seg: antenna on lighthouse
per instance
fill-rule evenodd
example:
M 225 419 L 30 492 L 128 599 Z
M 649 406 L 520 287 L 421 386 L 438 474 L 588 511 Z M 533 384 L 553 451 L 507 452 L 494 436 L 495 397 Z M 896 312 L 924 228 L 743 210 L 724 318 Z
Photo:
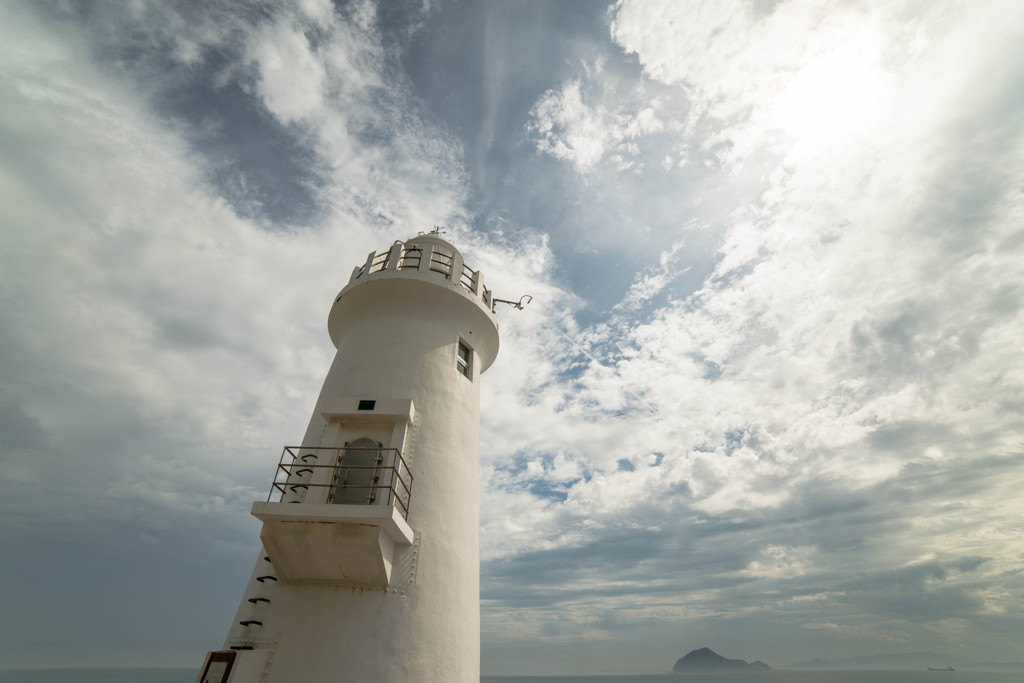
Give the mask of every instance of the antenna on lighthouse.
M 434 225 L 432 230 L 428 234 L 421 231 L 418 233 L 420 236 L 427 235 L 434 235 L 440 237 L 446 234 L 447 230 L 445 226 L 440 226 Z

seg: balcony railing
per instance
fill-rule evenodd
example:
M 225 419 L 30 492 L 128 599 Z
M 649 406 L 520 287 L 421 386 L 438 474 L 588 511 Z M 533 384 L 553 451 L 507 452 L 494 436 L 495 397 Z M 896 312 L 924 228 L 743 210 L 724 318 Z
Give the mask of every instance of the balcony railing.
M 473 295 L 480 297 L 487 308 L 493 309 L 493 305 L 491 291 L 482 285 L 482 276 L 479 271 L 474 270 L 455 257 L 455 252 L 440 245 L 412 245 L 407 247 L 397 240 L 388 250 L 380 252 L 371 252 L 363 265 L 355 267 L 349 282 L 384 271 L 397 271 L 409 269 L 434 274 L 444 279 L 456 282 Z
M 408 515 L 413 477 L 398 448 L 371 448 L 353 445 L 346 447 L 284 447 L 266 502 L 323 503 L 354 505 L 396 505 L 405 519 Z

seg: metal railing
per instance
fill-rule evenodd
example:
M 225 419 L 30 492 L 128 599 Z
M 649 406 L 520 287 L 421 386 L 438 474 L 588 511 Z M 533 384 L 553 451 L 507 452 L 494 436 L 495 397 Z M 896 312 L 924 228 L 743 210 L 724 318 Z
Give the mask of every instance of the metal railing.
M 423 252 L 418 246 L 408 247 L 403 246 L 402 253 L 399 261 L 398 268 L 403 269 L 409 268 L 414 269 L 419 269 L 421 259 Z
M 371 261 L 369 271 L 371 273 L 378 272 L 386 269 L 390 254 L 390 252 L 386 251 L 385 252 L 377 253 L 374 259 Z
M 397 505 L 405 519 L 408 515 L 413 476 L 398 449 L 353 445 L 346 447 L 284 447 L 267 500 L 271 503 L 277 491 L 277 502 L 301 503 L 306 502 L 365 505 Z M 345 453 L 358 454 L 364 461 L 368 455 L 375 460 L 374 464 L 350 464 L 346 462 Z M 309 496 L 314 491 L 324 495 Z
M 385 271 L 398 271 L 407 269 L 436 274 L 447 280 L 457 283 L 464 289 L 482 300 L 483 305 L 493 311 L 493 301 L 491 291 L 482 285 L 482 274 L 455 258 L 454 252 L 437 245 L 424 248 L 418 245 L 406 246 L 397 240 L 389 249 L 381 252 L 371 252 L 363 264 L 354 268 L 350 281 L 353 282 L 363 277 Z
M 429 266 L 429 270 L 440 274 L 447 278 L 452 274 L 452 268 L 454 259 L 454 255 L 436 246 L 431 252 Z
M 367 274 L 377 273 L 388 269 L 393 256 L 391 249 L 380 252 L 376 252 L 371 260 L 359 268 L 357 278 Z M 419 269 L 422 251 L 418 246 L 406 247 L 402 246 L 401 254 L 397 254 L 397 269 L 410 269 Z
M 473 284 L 477 272 L 472 269 L 467 265 L 463 264 L 463 271 L 459 280 L 460 284 L 468 291 L 473 292 Z

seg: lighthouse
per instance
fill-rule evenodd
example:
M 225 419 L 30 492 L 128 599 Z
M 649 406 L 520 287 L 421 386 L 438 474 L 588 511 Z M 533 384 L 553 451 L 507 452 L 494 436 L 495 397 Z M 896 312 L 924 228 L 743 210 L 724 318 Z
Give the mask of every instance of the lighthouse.
M 494 302 L 481 273 L 467 266 L 458 250 L 435 231 L 369 254 L 334 300 L 328 319 L 329 335 L 337 350 L 300 445 L 284 447 L 267 500 L 253 503 L 252 514 L 262 522 L 260 552 L 222 649 L 207 654 L 197 683 L 479 683 L 479 540 L 478 448 L 480 375 L 494 362 L 498 349 L 498 327 L 493 312 Z

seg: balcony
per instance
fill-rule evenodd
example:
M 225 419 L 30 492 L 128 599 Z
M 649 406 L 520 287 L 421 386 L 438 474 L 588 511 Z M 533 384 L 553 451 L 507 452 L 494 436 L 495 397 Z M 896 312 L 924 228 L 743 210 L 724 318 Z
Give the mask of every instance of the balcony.
M 395 547 L 413 543 L 414 533 L 406 520 L 410 505 L 413 478 L 399 450 L 356 442 L 340 448 L 285 447 L 278 465 L 267 501 L 254 503 L 251 513 L 263 522 L 261 538 L 281 579 L 287 581 L 325 581 L 347 585 L 384 587 L 389 585 Z
M 292 503 L 300 502 L 345 505 L 378 505 L 397 506 L 404 520 L 408 515 L 413 477 L 398 449 L 353 444 L 345 447 L 284 447 L 266 502 L 271 502 L 276 496 L 277 502 Z
M 350 278 L 350 285 L 369 276 L 382 273 L 417 272 L 456 283 L 470 295 L 481 300 L 484 306 L 493 312 L 494 304 L 491 291 L 483 285 L 483 276 L 480 271 L 474 270 L 464 263 L 461 256 L 455 248 L 439 239 L 433 240 L 421 240 L 416 243 L 411 243 L 407 246 L 401 242 L 396 242 L 388 250 L 380 252 L 371 252 L 363 265 L 355 267 Z

